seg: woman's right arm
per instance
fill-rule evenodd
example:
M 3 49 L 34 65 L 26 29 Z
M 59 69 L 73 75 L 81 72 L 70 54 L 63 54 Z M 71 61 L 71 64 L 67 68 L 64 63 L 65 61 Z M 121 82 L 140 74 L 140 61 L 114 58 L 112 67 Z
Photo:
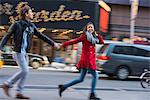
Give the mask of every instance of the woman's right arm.
M 79 38 L 72 39 L 68 41 L 64 42 L 62 46 L 65 47 L 69 45 L 75 44 L 84 40 L 85 38 L 86 40 L 86 34 L 82 34 Z
M 104 41 L 101 35 L 97 34 L 99 35 L 97 36 L 101 44 L 104 44 Z

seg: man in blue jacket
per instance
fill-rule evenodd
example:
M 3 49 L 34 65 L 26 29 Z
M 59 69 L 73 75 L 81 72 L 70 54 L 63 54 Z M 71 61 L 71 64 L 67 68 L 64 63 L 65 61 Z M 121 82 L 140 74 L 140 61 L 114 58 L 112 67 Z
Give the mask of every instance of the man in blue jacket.
M 14 59 L 15 59 L 17 63 L 20 68 L 20 70 L 19 72 L 15 74 L 11 77 L 5 82 L 4 83 L 2 87 L 4 91 L 7 96 L 10 96 L 9 91 L 10 88 L 17 82 L 18 82 L 17 87 L 17 91 L 16 98 L 19 99 L 31 99 L 28 97 L 23 95 L 22 90 L 24 89 L 24 85 L 27 75 L 29 71 L 28 66 L 28 58 L 27 54 L 30 48 L 32 36 L 35 35 L 39 38 L 51 45 L 57 48 L 58 49 L 60 48 L 60 44 L 55 42 L 51 39 L 49 38 L 45 35 L 39 32 L 35 25 L 30 21 L 33 19 L 33 13 L 31 9 L 28 5 L 27 2 L 22 2 L 17 5 L 17 12 L 20 18 L 21 19 L 17 21 L 11 25 L 8 31 L 8 32 L 3 38 L 0 43 L 0 55 L 2 49 L 7 42 L 10 37 L 13 36 L 14 48 L 15 53 L 14 55 Z

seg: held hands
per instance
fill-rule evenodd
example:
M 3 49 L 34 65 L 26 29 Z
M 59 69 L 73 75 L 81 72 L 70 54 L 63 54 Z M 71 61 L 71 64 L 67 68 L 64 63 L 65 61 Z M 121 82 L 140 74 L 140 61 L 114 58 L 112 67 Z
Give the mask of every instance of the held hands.
M 59 43 L 54 43 L 54 47 L 58 50 L 61 48 L 61 44 Z
M 57 50 L 64 50 L 64 48 L 62 44 L 60 43 L 55 43 L 54 46 Z

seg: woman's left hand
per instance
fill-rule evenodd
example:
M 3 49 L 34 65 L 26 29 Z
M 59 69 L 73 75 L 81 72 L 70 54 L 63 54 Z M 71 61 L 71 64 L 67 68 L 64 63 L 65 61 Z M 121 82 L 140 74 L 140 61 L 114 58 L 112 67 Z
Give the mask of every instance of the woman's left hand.
M 98 34 L 99 33 L 95 32 L 95 36 L 98 36 Z

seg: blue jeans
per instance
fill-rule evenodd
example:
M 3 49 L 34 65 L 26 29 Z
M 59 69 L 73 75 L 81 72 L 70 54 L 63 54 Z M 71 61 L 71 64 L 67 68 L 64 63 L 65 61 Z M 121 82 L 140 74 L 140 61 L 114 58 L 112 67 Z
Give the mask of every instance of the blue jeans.
M 92 75 L 93 77 L 91 87 L 91 93 L 94 93 L 95 92 L 96 84 L 98 79 L 98 75 L 96 71 L 95 70 L 87 69 L 83 68 L 82 70 L 81 68 L 80 77 L 72 81 L 67 84 L 65 84 L 63 85 L 65 89 L 66 89 L 71 86 L 84 81 L 85 76 L 88 70 Z
M 10 85 L 8 86 L 13 87 L 13 83 L 14 84 L 18 81 L 17 89 L 18 93 L 21 93 L 24 87 L 24 85 L 27 75 L 29 71 L 28 64 L 28 58 L 27 54 L 21 53 L 15 53 L 13 56 L 17 63 L 20 68 L 20 71 L 15 74 L 6 81 L 5 84 Z

